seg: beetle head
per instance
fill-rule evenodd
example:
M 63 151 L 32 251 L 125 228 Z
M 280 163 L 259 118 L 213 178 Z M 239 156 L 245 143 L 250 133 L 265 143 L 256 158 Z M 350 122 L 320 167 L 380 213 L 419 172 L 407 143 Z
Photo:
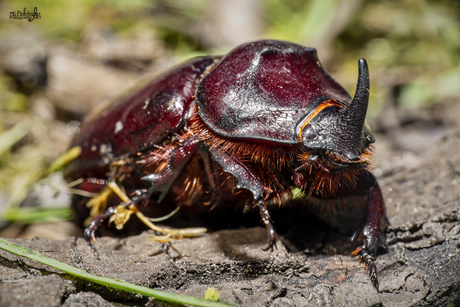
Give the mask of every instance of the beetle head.
M 366 60 L 362 58 L 358 61 L 359 73 L 355 95 L 350 105 L 346 108 L 334 103 L 334 100 L 328 100 L 323 102 L 323 107 L 327 106 L 310 120 L 303 128 L 300 135 L 303 145 L 310 149 L 315 149 L 335 154 L 338 158 L 344 162 L 358 162 L 362 153 L 374 140 L 373 136 L 364 128 L 364 124 L 368 106 L 369 96 L 369 73 Z

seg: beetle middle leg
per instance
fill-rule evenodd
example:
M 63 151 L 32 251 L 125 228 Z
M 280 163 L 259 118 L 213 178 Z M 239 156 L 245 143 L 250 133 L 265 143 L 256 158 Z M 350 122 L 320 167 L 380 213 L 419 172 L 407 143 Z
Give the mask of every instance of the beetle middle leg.
M 259 200 L 258 203 L 260 215 L 264 224 L 265 224 L 267 229 L 269 238 L 269 242 L 266 248 L 262 249 L 265 251 L 269 251 L 267 250 L 273 251 L 276 246 L 276 232 L 274 227 L 271 221 L 269 213 L 263 200 Z
M 276 246 L 276 234 L 275 229 L 271 221 L 270 216 L 263 199 L 262 198 L 264 191 L 268 191 L 269 189 L 263 185 L 261 181 L 256 176 L 253 171 L 234 156 L 227 152 L 212 148 L 209 151 L 213 159 L 222 166 L 224 171 L 233 175 L 238 181 L 237 188 L 246 189 L 252 192 L 254 199 L 254 205 L 259 207 L 259 212 L 263 222 L 266 226 L 268 234 L 269 240 L 267 247 L 263 249 L 273 251 Z

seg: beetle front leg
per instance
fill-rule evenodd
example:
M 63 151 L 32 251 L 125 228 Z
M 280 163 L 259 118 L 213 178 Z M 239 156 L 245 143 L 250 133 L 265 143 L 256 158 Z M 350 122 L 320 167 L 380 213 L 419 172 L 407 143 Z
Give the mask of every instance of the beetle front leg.
M 378 248 L 385 245 L 383 229 L 389 224 L 385 214 L 385 207 L 381 191 L 376 179 L 372 176 L 374 182 L 369 189 L 369 195 L 366 213 L 366 215 L 359 229 L 354 234 L 352 237 L 352 241 L 359 240 L 357 241 L 362 241 L 362 245 L 357 248 L 351 255 L 359 255 L 359 260 L 364 263 L 369 272 L 370 278 L 374 286 L 378 289 L 377 268 L 374 261 L 377 255 Z
M 262 198 L 263 192 L 268 190 L 256 176 L 250 168 L 228 152 L 222 151 L 218 149 L 211 148 L 209 151 L 213 159 L 222 166 L 224 171 L 233 175 L 238 181 L 237 188 L 250 190 L 254 197 L 254 204 L 259 207 L 260 216 L 267 229 L 269 240 L 267 247 L 263 249 L 273 251 L 276 246 L 276 234 L 275 229 L 271 221 L 269 213 Z

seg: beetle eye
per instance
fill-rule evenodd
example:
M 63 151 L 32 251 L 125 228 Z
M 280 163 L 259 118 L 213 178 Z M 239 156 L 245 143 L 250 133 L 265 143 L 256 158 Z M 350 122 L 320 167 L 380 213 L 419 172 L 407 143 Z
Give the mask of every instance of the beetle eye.
M 307 125 L 302 131 L 302 139 L 308 141 L 314 140 L 316 137 L 317 136 L 316 133 L 315 129 L 310 125 Z
M 369 144 L 371 144 L 375 142 L 375 137 L 373 135 L 366 131 L 364 131 L 365 136 Z

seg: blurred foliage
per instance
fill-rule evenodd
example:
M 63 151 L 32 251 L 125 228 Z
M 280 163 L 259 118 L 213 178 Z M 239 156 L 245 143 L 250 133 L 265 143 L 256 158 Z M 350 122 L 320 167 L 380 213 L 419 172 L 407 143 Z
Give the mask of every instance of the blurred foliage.
M 269 26 L 267 30 L 268 34 L 267 36 L 271 38 L 296 42 L 301 42 L 304 44 L 314 46 L 327 32 L 331 25 L 334 21 L 332 11 L 333 13 L 341 0 L 323 0 L 301 1 L 293 1 L 269 0 L 267 6 L 268 18 L 270 18 Z
M 350 91 L 354 93 L 357 71 L 356 61 L 362 57 L 367 58 L 370 67 L 372 84 L 370 117 L 377 115 L 388 96 L 389 88 L 396 86 L 402 87 L 398 103 L 403 107 L 412 108 L 460 98 L 460 5 L 458 1 L 391 0 L 387 1 L 369 0 L 260 0 L 265 28 L 260 37 L 287 40 L 301 44 L 321 48 L 319 56 L 333 76 Z M 153 35 L 176 57 L 182 59 L 189 56 L 217 51 L 215 47 L 210 51 L 204 42 L 203 35 L 215 35 L 211 32 L 203 33 L 196 26 L 207 16 L 212 0 L 136 0 L 132 1 L 86 0 L 57 1 L 39 0 L 33 2 L 22 0 L 4 0 L 0 5 L 0 51 L 8 50 L 12 46 L 31 44 L 35 41 L 49 42 L 77 49 L 93 27 L 104 28 L 115 38 L 140 38 Z M 44 127 L 50 123 L 36 117 L 30 109 L 29 98 L 41 91 L 41 87 L 35 87 L 30 91 L 25 91 L 12 76 L 3 71 L 0 75 L 0 140 L 9 139 L 0 145 L 0 216 L 2 211 L 2 199 L 8 199 L 9 204 L 17 206 L 32 182 L 38 179 L 53 159 L 63 152 L 53 152 L 52 144 L 46 143 L 47 131 Z M 41 19 L 32 21 L 8 19 L 10 11 L 22 10 L 25 6 L 31 12 L 35 6 L 41 14 Z M 219 46 L 217 50 L 224 53 L 229 46 Z M 18 125 L 27 128 L 16 135 Z
M 22 208 L 14 207 L 6 211 L 3 217 L 6 221 L 14 222 L 18 224 L 48 223 L 64 220 L 71 220 L 71 215 L 70 208 L 30 208 L 26 207 Z

